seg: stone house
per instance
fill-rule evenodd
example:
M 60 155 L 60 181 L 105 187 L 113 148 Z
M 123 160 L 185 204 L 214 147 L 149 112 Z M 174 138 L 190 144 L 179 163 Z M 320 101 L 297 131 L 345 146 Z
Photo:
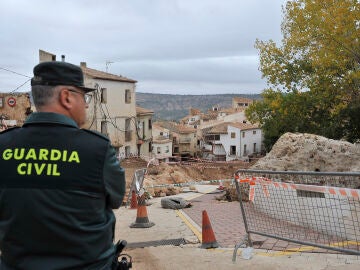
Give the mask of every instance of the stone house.
M 24 122 L 27 117 L 32 111 L 31 106 L 30 97 L 29 93 L 0 93 L 0 131 L 4 130 L 8 128 L 18 126 L 22 126 Z

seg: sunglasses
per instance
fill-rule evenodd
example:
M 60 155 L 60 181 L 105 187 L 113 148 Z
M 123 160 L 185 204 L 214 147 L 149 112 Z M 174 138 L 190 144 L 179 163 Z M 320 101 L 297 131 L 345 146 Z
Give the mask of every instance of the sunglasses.
M 72 92 L 77 93 L 83 96 L 85 103 L 88 104 L 91 102 L 92 96 L 91 94 L 83 93 L 72 89 L 68 89 L 68 91 Z

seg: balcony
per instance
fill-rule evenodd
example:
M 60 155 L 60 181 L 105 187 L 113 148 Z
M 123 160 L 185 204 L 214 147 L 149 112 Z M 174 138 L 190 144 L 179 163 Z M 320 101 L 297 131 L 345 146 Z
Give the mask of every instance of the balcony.
M 191 138 L 180 138 L 179 143 L 182 144 L 190 144 L 191 142 Z

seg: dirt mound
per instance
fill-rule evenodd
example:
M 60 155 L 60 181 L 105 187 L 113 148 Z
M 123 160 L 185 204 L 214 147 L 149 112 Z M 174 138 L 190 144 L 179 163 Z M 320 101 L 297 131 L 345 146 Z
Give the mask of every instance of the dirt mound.
M 157 166 L 150 166 L 145 180 L 145 184 L 153 185 L 164 184 L 174 184 L 197 181 L 206 180 L 210 180 L 231 179 L 237 169 L 249 167 L 249 163 L 239 162 L 237 163 L 203 163 L 171 164 L 161 163 Z
M 275 144 L 270 152 L 251 167 L 251 169 L 277 170 L 280 171 L 320 171 L 324 172 L 329 171 L 336 171 L 340 172 L 349 171 L 360 171 L 360 146 L 348 142 L 329 139 L 318 135 L 303 133 L 284 133 Z
M 223 162 L 195 162 L 187 163 L 183 162 L 170 164 L 164 163 L 157 165 L 150 164 L 147 169 L 147 173 L 144 179 L 144 186 L 149 187 L 166 184 L 176 184 L 190 182 L 194 182 L 210 180 L 232 179 L 236 170 L 247 168 L 253 163 L 238 161 L 229 163 Z M 126 159 L 121 162 L 121 166 L 125 169 L 127 193 L 128 193 L 134 174 L 137 169 L 142 169 L 147 167 L 147 162 L 138 158 L 129 158 L 131 159 Z M 152 188 L 148 190 L 154 196 L 159 196 L 174 195 L 182 191 L 180 187 L 161 187 L 159 188 Z

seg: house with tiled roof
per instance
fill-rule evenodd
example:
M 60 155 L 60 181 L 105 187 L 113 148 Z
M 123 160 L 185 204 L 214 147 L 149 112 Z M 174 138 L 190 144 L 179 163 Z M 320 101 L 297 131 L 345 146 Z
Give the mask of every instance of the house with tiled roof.
M 182 118 L 179 122 L 182 124 L 190 126 L 196 129 L 197 127 L 200 123 L 201 119 L 203 115 L 199 109 L 194 108 L 190 108 L 189 111 L 189 115 Z
M 167 162 L 168 162 L 170 157 L 172 157 L 172 141 L 170 138 L 170 131 L 167 129 L 158 124 L 154 123 L 153 125 L 152 132 L 153 139 L 152 144 L 152 149 L 153 157 L 160 161 Z
M 221 160 L 225 161 L 238 160 L 247 160 L 250 155 L 257 154 L 261 152 L 263 148 L 262 145 L 262 134 L 261 130 L 258 126 L 247 123 L 233 122 L 221 122 L 216 125 L 206 128 L 203 132 L 203 140 L 201 143 L 203 158 L 214 160 Z
M 232 108 L 245 108 L 252 104 L 254 100 L 246 98 L 242 97 L 234 97 L 232 100 Z
M 171 122 L 158 122 L 158 126 L 159 125 L 170 130 L 170 138 L 172 141 L 173 156 L 176 156 L 184 158 L 189 157 L 194 157 L 198 150 L 197 135 L 197 130 L 189 126 L 184 125 Z
M 127 157 L 133 155 L 138 155 L 138 144 L 139 140 L 137 132 L 137 115 L 135 101 L 135 84 L 138 81 L 121 76 L 89 68 L 85 62 L 81 62 L 80 66 L 84 74 L 84 82 L 87 87 L 91 87 L 96 89 L 93 93 L 93 98 L 89 106 L 87 113 L 87 128 L 98 131 L 108 136 L 112 144 L 118 152 L 120 157 Z
M 140 154 L 150 154 L 149 150 L 151 147 L 151 139 L 146 131 L 149 125 L 148 119 L 153 114 L 150 112 L 144 112 L 142 108 L 137 111 L 135 103 L 136 99 L 135 94 L 135 85 L 137 81 L 123 76 L 113 74 L 88 67 L 84 61 L 79 63 L 84 75 L 84 81 L 85 87 L 97 89 L 90 93 L 93 97 L 87 111 L 87 117 L 85 126 L 83 127 L 100 132 L 108 137 L 121 158 Z M 39 62 L 50 61 L 56 61 L 56 55 L 39 49 Z M 144 138 L 147 140 L 148 146 L 146 148 Z M 145 127 L 145 131 L 138 128 L 142 126 Z M 62 56 L 62 61 L 65 61 L 65 56 Z M 141 119 L 137 119 L 138 114 Z M 143 131 L 146 133 L 144 137 Z

